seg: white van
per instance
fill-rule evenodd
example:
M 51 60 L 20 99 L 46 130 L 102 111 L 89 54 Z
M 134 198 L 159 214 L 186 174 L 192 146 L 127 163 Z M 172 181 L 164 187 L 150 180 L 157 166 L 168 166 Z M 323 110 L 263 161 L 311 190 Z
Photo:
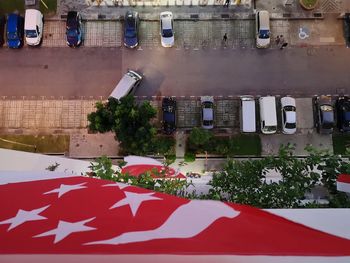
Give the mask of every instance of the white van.
M 270 19 L 268 11 L 262 10 L 263 11 L 258 11 L 256 14 L 256 44 L 257 48 L 265 48 L 269 47 L 270 43 Z
M 265 96 L 267 97 L 263 97 L 259 98 L 260 114 L 261 132 L 265 134 L 271 134 L 276 133 L 277 129 L 277 118 L 276 105 L 276 101 L 274 96 Z
M 242 132 L 247 133 L 256 132 L 256 117 L 255 100 L 253 96 L 242 96 L 241 99 L 241 115 L 240 113 L 241 130 Z
M 126 74 L 121 79 L 118 84 L 112 92 L 110 96 L 111 97 L 118 99 L 118 100 L 125 96 L 133 93 L 135 89 L 140 83 L 142 79 L 142 76 L 138 73 L 132 70 L 128 70 Z
M 37 10 L 33 9 L 27 9 L 25 12 L 25 23 L 24 27 L 26 42 L 28 45 L 35 46 L 39 45 L 42 39 L 43 35 L 43 16 L 41 12 Z

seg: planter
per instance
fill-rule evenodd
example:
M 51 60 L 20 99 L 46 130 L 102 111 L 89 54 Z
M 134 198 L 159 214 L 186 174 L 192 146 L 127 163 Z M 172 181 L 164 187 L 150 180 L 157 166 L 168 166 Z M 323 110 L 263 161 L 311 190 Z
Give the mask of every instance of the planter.
M 313 10 L 318 4 L 319 0 L 299 0 L 300 5 L 305 9 L 308 10 Z

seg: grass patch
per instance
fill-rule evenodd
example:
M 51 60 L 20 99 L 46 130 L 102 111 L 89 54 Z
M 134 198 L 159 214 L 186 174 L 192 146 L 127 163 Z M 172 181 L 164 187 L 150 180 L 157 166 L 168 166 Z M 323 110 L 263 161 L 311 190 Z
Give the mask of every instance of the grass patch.
M 195 135 L 198 136 L 194 138 L 190 136 L 186 146 L 186 152 L 191 153 L 203 154 L 206 152 L 209 154 L 213 154 L 227 156 L 261 156 L 261 143 L 260 138 L 257 134 L 251 135 L 247 135 L 243 134 L 232 136 L 215 136 L 211 133 L 207 135 L 207 131 L 201 132 Z
M 65 152 L 69 150 L 69 143 L 70 139 L 69 135 L 43 135 L 39 136 L 29 135 L 0 135 L 0 148 L 10 149 L 15 150 L 30 152 L 45 153 L 61 153 Z
M 16 11 L 17 11 L 22 14 L 24 14 L 24 0 L 1 0 L 0 3 L 0 14 L 5 14 L 12 13 Z
M 45 16 L 55 15 L 57 10 L 57 0 L 44 0 L 44 4 L 45 2 L 46 6 L 41 2 L 40 3 L 40 10 L 44 15 Z M 41 0 L 36 0 L 39 1 Z M 47 6 L 48 8 L 45 7 Z
M 333 150 L 334 154 L 340 154 L 344 155 L 346 152 L 347 147 L 350 151 L 350 134 L 334 134 L 333 137 Z

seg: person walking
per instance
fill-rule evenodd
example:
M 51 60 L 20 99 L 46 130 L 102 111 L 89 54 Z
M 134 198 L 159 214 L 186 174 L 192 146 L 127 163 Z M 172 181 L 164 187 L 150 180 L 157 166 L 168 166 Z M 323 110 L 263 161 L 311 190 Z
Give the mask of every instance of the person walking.
M 225 0 L 224 7 L 227 7 L 228 9 L 230 2 L 230 0 Z
M 227 33 L 225 33 L 223 37 L 224 44 L 225 43 L 226 43 L 228 38 L 227 35 Z
M 278 34 L 275 40 L 277 46 L 278 44 L 279 46 L 280 41 L 280 37 Z

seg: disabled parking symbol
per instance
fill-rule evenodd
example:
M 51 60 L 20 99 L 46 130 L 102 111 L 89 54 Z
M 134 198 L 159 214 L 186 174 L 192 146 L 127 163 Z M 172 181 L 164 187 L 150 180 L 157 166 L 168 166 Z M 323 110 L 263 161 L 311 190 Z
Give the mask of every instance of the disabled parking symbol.
M 299 33 L 298 35 L 300 39 L 304 40 L 310 36 L 309 33 L 309 32 L 308 28 L 304 27 L 300 27 L 302 28 L 299 28 Z

